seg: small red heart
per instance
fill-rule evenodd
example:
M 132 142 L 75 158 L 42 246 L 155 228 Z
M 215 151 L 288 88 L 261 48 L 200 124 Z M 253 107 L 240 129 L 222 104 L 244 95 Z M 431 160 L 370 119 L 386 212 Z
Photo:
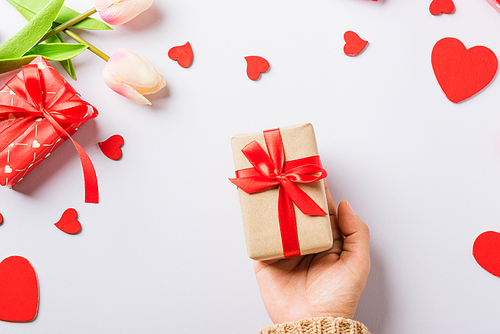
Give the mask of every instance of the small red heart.
M 351 31 L 346 31 L 344 34 L 344 40 L 346 44 L 344 46 L 344 53 L 348 56 L 355 56 L 362 52 L 365 48 L 367 46 L 368 42 L 360 38 L 355 32 Z
M 74 208 L 70 208 L 66 210 L 65 210 L 59 221 L 54 224 L 57 228 L 66 233 L 70 234 L 74 234 L 78 233 L 81 229 L 81 225 L 79 221 L 77 219 L 77 212 Z
M 500 277 L 500 233 L 495 232 L 491 231 L 487 231 L 479 235 L 476 239 L 473 246 L 473 255 L 479 265 L 484 269 L 490 273 L 496 276 Z
M 477 46 L 467 49 L 459 39 L 448 37 L 440 40 L 436 43 L 432 51 L 431 60 L 434 73 L 439 84 L 446 96 L 451 102 L 458 103 L 471 97 L 487 86 L 495 76 L 498 65 L 498 61 L 495 53 L 488 48 L 483 46 Z
M 270 66 L 268 61 L 262 57 L 258 56 L 247 56 L 245 58 L 247 62 L 247 74 L 250 79 L 255 81 L 255 80 L 259 79 L 261 73 L 265 73 L 269 70 Z
M 170 49 L 168 53 L 169 58 L 173 60 L 178 62 L 178 63 L 181 67 L 185 68 L 189 67 L 192 62 L 193 58 L 193 52 L 191 46 L 189 42 L 187 42 L 187 43 L 181 46 L 177 46 Z
M 0 224 L 4 223 L 3 222 L 3 217 L 1 213 L 0 215 Z
M 101 150 L 105 156 L 113 160 L 117 160 L 121 158 L 122 154 L 121 146 L 123 145 L 124 141 L 123 137 L 120 135 L 113 135 L 103 142 L 98 143 Z
M 438 15 L 442 13 L 445 14 L 450 14 L 454 12 L 455 8 L 455 6 L 452 0 L 433 0 L 429 6 L 429 10 L 432 15 Z
M 32 266 L 28 260 L 20 256 L 11 256 L 4 259 L 0 264 L 0 320 L 16 322 L 25 322 L 34 320 L 37 314 L 39 299 L 39 292 L 37 278 L 36 274 Z

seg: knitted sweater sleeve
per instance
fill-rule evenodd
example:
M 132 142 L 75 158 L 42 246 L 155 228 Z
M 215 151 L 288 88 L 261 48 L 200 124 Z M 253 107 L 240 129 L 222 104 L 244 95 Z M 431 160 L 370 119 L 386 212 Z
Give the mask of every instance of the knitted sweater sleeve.
M 314 318 L 306 319 L 295 322 L 290 322 L 278 324 L 268 327 L 262 327 L 259 334 L 369 334 L 368 329 L 361 323 L 350 319 L 329 317 L 324 317 L 320 318 Z

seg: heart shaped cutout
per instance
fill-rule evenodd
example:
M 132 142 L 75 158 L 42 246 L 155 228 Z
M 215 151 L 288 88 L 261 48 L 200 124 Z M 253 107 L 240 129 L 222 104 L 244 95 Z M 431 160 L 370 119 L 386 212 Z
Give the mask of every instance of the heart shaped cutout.
M 110 137 L 106 140 L 103 142 L 99 142 L 98 144 L 103 154 L 110 159 L 115 160 L 117 160 L 121 158 L 122 154 L 121 146 L 124 144 L 124 140 L 122 136 L 117 134 Z
M 500 233 L 491 231 L 487 231 L 479 235 L 474 242 L 473 247 L 473 255 L 477 263 L 484 269 L 490 273 L 496 276 L 500 277 Z
M 8 174 L 11 173 L 12 173 L 12 169 L 9 165 L 5 165 L 4 169 L 4 173 Z
M 264 73 L 268 71 L 270 67 L 269 63 L 265 58 L 258 56 L 248 56 L 244 58 L 247 62 L 247 74 L 250 79 L 255 81 L 259 79 L 262 72 L 263 73 Z
M 25 322 L 34 320 L 37 314 L 39 299 L 39 291 L 37 277 L 35 271 L 29 261 L 23 257 L 19 256 L 11 256 L 4 259 L 0 264 L 0 320 L 16 322 Z
M 65 210 L 59 221 L 54 224 L 57 228 L 66 233 L 71 234 L 75 234 L 81 231 L 81 225 L 80 223 L 77 219 L 77 212 L 74 208 L 70 208 L 66 210 Z
M 367 46 L 368 42 L 360 38 L 358 34 L 352 31 L 346 31 L 344 34 L 344 39 L 345 43 L 344 48 L 344 53 L 348 56 L 355 56 L 362 52 L 365 48 Z
M 498 66 L 498 61 L 495 53 L 488 48 L 483 46 L 477 46 L 467 49 L 459 39 L 448 37 L 438 41 L 433 48 L 431 56 L 431 60 L 434 73 L 439 84 L 448 99 L 452 102 L 457 103 L 467 99 L 476 94 L 488 85 L 494 79 Z
M 455 4 L 454 6 L 453 0 L 433 0 L 430 5 L 429 8 L 430 13 L 433 15 L 447 14 L 451 14 L 453 13 L 455 9 Z
M 189 42 L 187 42 L 187 43 L 181 46 L 177 46 L 172 48 L 168 51 L 168 57 L 173 60 L 178 62 L 178 63 L 181 67 L 186 68 L 190 66 L 192 62 L 193 58 L 193 52 L 191 46 Z

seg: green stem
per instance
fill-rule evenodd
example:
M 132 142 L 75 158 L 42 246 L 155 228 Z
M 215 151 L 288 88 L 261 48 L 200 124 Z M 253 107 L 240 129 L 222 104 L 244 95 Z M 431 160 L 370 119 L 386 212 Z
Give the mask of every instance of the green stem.
M 40 41 L 40 42 L 45 40 L 68 28 L 76 24 L 85 19 L 96 12 L 96 8 L 95 7 L 83 13 L 64 23 L 58 26 L 50 31 L 46 34 L 44 36 Z
M 89 50 L 91 51 L 100 57 L 107 62 L 108 61 L 110 57 L 85 40 L 73 32 L 67 29 L 63 31 L 63 32 L 76 41 L 83 44 L 87 45 Z

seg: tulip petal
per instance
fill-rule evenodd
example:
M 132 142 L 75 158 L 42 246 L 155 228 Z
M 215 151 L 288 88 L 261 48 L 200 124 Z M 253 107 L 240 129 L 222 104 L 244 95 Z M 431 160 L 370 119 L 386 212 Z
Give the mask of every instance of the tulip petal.
M 111 56 L 105 66 L 103 74 L 104 80 L 109 87 L 118 93 L 138 103 L 145 104 L 151 104 L 143 95 L 155 93 L 164 87 L 166 84 L 164 77 L 145 59 L 139 55 L 131 51 L 124 49 L 119 49 Z
M 118 80 L 112 75 L 109 72 L 105 66 L 103 73 L 103 78 L 107 86 L 117 93 L 127 98 L 128 98 L 137 103 L 147 105 L 151 105 L 151 102 L 143 96 L 136 90 L 130 86 Z
M 115 77 L 121 82 L 137 87 L 146 88 L 152 88 L 157 86 L 158 80 L 157 72 L 153 66 L 143 57 L 131 51 L 124 49 L 119 49 L 111 56 L 106 65 L 106 67 L 110 74 Z
M 94 0 L 94 4 L 102 19 L 107 23 L 113 25 L 119 25 L 125 23 L 129 21 L 141 13 L 149 8 L 152 4 L 153 0 Z
M 107 8 L 114 4 L 114 0 L 94 0 L 94 5 L 97 11 L 99 11 L 106 8 Z
M 157 75 L 157 84 L 155 87 L 147 88 L 141 88 L 133 86 L 133 88 L 137 90 L 140 94 L 145 95 L 155 93 L 165 87 L 166 83 L 164 78 L 160 73 L 156 71 Z

